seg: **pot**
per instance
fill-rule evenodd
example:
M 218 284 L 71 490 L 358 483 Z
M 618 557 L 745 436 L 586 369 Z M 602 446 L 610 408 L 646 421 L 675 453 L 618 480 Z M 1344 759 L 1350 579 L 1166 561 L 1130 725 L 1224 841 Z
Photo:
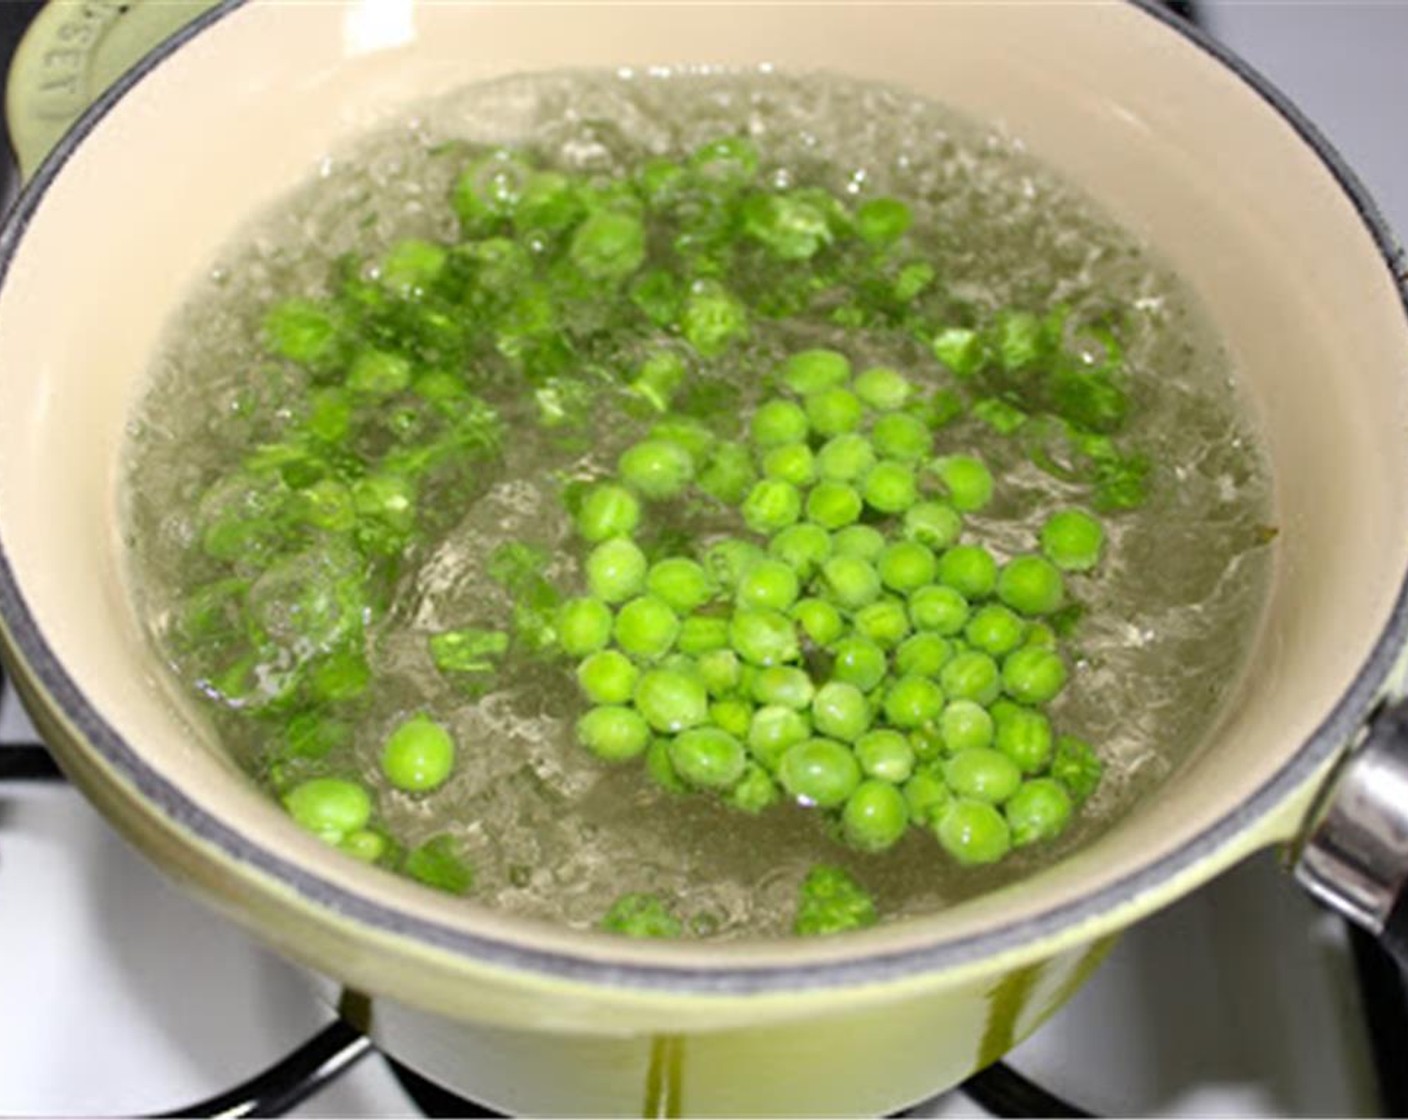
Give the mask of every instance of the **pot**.
M 1260 848 L 1282 846 L 1312 890 L 1390 937 L 1404 924 L 1398 893 L 1408 871 L 1404 725 L 1392 703 L 1403 692 L 1408 621 L 1408 335 L 1402 259 L 1362 188 L 1310 124 L 1238 60 L 1143 4 L 863 5 L 480 5 L 361 0 L 308 4 L 231 0 L 201 14 L 141 61 L 72 126 L 33 173 L 0 238 L 0 642 L 27 709 L 66 772 L 121 832 L 180 882 L 279 950 L 345 986 L 340 1008 L 387 1052 L 428 1077 L 504 1111 L 550 1114 L 851 1114 L 891 1112 L 959 1080 L 1025 1038 L 1078 988 L 1118 932 Z M 1170 260 L 1211 311 L 1260 416 L 1277 484 L 1277 572 L 1251 665 L 1213 739 L 1136 809 L 1085 847 L 1025 881 L 927 917 L 841 937 L 757 944 L 645 943 L 536 924 L 442 896 L 344 857 L 301 831 L 213 745 L 195 713 L 170 694 L 124 588 L 114 493 L 125 418 L 166 317 L 238 222 L 309 174 L 321 152 L 421 97 L 508 71 L 656 62 L 824 68 L 901 84 L 1007 128 Z M 81 53 L 117 33 L 119 5 L 57 9 L 46 32 Z M 71 59 L 27 49 L 20 67 L 65 73 Z M 83 67 L 72 90 L 54 85 L 55 105 L 82 99 Z

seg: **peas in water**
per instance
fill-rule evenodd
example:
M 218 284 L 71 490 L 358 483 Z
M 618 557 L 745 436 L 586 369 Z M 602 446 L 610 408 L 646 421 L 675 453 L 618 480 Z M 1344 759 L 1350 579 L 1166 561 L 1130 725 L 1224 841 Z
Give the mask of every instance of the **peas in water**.
M 399 725 L 385 743 L 381 757 L 382 770 L 395 787 L 410 792 L 425 792 L 437 788 L 447 780 L 453 769 L 456 753 L 453 739 L 443 727 L 425 715 L 418 715 Z

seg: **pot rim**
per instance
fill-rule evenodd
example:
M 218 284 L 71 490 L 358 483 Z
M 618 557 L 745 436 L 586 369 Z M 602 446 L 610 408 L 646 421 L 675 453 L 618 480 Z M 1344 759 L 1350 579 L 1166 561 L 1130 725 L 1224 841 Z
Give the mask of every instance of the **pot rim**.
M 1252 795 L 1178 849 L 1097 891 L 1004 927 L 913 948 L 858 954 L 849 959 L 791 965 L 722 963 L 708 966 L 593 958 L 564 951 L 535 948 L 413 916 L 321 877 L 224 824 L 157 771 L 107 722 L 49 647 L 20 591 L 0 536 L 0 621 L 31 674 L 88 747 L 127 781 L 163 816 L 218 849 L 221 855 L 290 889 L 318 911 L 399 938 L 514 971 L 617 988 L 748 995 L 789 990 L 858 986 L 949 969 L 1001 953 L 1019 952 L 1105 915 L 1132 899 L 1152 894 L 1235 841 L 1302 787 L 1357 729 L 1380 694 L 1408 637 L 1408 576 L 1405 572 L 1387 622 L 1349 687 L 1306 741 Z M 1241 58 L 1153 0 L 1125 0 L 1222 64 L 1271 107 L 1316 155 L 1348 197 L 1378 249 L 1408 318 L 1408 271 L 1403 253 L 1371 197 L 1331 143 L 1279 90 Z M 0 233 L 0 286 L 4 283 L 32 216 L 76 149 L 130 90 L 175 51 L 246 5 L 249 0 L 223 0 L 160 45 L 98 98 L 63 136 L 22 191 Z

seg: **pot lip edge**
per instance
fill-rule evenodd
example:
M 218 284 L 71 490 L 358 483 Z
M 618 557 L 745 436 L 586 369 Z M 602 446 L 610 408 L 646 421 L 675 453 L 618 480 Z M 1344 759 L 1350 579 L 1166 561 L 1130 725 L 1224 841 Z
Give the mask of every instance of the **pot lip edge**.
M 857 934 L 857 953 L 847 959 L 790 965 L 678 965 L 610 960 L 520 944 L 405 913 L 388 904 L 330 882 L 227 826 L 150 766 L 100 714 L 47 645 L 22 595 L 0 538 L 0 617 L 27 669 L 83 743 L 122 776 L 174 826 L 187 829 L 251 875 L 290 889 L 328 921 L 365 925 L 377 933 L 468 958 L 470 962 L 539 976 L 627 989 L 672 989 L 694 994 L 763 995 L 787 990 L 854 987 L 903 979 L 1026 950 L 1131 905 L 1192 872 L 1267 817 L 1298 791 L 1354 732 L 1380 694 L 1408 636 L 1408 572 L 1404 576 L 1383 627 L 1348 687 L 1305 741 L 1251 795 L 1177 849 L 1100 889 L 1006 926 L 926 945 L 865 954 Z M 1402 250 L 1368 191 L 1334 146 L 1279 89 L 1235 53 L 1151 0 L 1122 1 L 1165 25 L 1233 73 L 1276 112 L 1318 158 L 1348 198 L 1378 250 L 1408 316 L 1408 277 Z M 23 189 L 0 232 L 0 286 L 4 283 L 29 221 L 49 187 L 82 141 L 133 87 L 183 45 L 251 2 L 247 0 L 222 0 L 166 40 L 97 99 L 66 132 Z

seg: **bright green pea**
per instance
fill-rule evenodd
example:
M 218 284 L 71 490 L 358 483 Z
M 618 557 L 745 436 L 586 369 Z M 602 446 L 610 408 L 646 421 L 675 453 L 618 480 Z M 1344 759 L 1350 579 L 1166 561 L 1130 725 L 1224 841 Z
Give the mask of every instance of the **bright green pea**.
M 918 497 L 917 484 L 913 470 L 904 464 L 887 460 L 879 462 L 864 476 L 861 491 L 864 502 L 879 512 L 891 514 L 902 513 L 915 503 Z
M 608 762 L 622 762 L 638 756 L 646 749 L 650 740 L 650 728 L 644 717 L 630 707 L 609 705 L 595 707 L 579 718 L 575 727 L 578 741 L 599 757 Z
M 712 696 L 721 697 L 733 692 L 740 686 L 742 679 L 742 665 L 736 653 L 730 649 L 719 648 L 701 654 L 696 663 L 701 679 Z M 718 620 L 725 625 L 725 637 L 727 637 L 727 624 L 725 620 Z
M 797 486 L 771 477 L 756 483 L 743 501 L 741 512 L 746 524 L 756 532 L 764 534 L 774 533 L 798 521 L 802 512 L 802 498 Z
M 1020 847 L 1044 840 L 1053 839 L 1064 831 L 1071 817 L 1072 805 L 1070 796 L 1060 782 L 1047 778 L 1037 778 L 1026 782 L 1006 801 L 1005 812 L 1011 831 L 1014 846 Z
M 699 355 L 706 358 L 719 357 L 733 345 L 749 336 L 750 328 L 747 308 L 739 299 L 717 282 L 710 280 L 698 280 L 691 285 L 680 320 L 681 334 Z
M 636 271 L 644 261 L 646 253 L 646 234 L 641 220 L 634 215 L 615 210 L 597 210 L 579 225 L 572 239 L 569 251 L 570 259 L 585 275 L 597 280 L 618 280 Z
M 681 653 L 696 657 L 710 652 L 724 649 L 728 644 L 728 622 L 726 618 L 703 615 L 692 615 L 683 619 L 676 644 Z
M 741 740 L 747 735 L 754 711 L 753 705 L 746 700 L 735 698 L 725 698 L 711 703 L 708 708 L 709 719 L 715 727 Z
M 1059 655 L 1049 650 L 1033 647 L 1023 647 L 1008 655 L 1002 666 L 1002 689 L 1020 703 L 1035 706 L 1047 703 L 1061 691 L 1067 681 L 1067 669 Z
M 638 669 L 625 655 L 615 650 L 599 650 L 581 662 L 577 670 L 577 680 L 587 698 L 597 704 L 617 705 L 631 702 L 640 673 Z
M 684 416 L 669 416 L 658 421 L 649 429 L 648 438 L 675 444 L 687 451 L 695 464 L 706 461 L 717 443 L 717 436 L 700 421 Z
M 730 640 L 734 650 L 747 662 L 764 667 L 797 660 L 800 654 L 795 628 L 790 620 L 780 612 L 767 610 L 740 610 L 735 612 L 730 623 Z
M 831 549 L 833 555 L 858 557 L 872 563 L 877 562 L 888 545 L 884 534 L 872 526 L 859 524 L 848 526 L 831 535 Z
M 861 495 L 852 487 L 844 483 L 824 480 L 815 485 L 808 494 L 805 505 L 806 514 L 809 520 L 825 529 L 834 531 L 854 523 L 859 519 L 863 506 Z
M 977 545 L 956 545 L 942 554 L 939 559 L 938 577 L 939 582 L 958 591 L 970 602 L 992 596 L 996 587 L 998 575 L 997 561 L 982 547 Z
M 617 645 L 628 654 L 641 659 L 653 659 L 661 657 L 672 648 L 681 625 L 676 615 L 662 599 L 648 595 L 635 598 L 623 605 L 617 615 L 613 635 Z
M 329 843 L 338 844 L 349 834 L 365 827 L 371 817 L 373 806 L 370 793 L 360 784 L 349 780 L 325 777 L 307 780 L 290 790 L 283 798 L 283 803 L 291 818 L 301 827 Z
M 770 449 L 763 457 L 762 465 L 763 475 L 800 487 L 811 485 L 817 478 L 814 453 L 805 443 L 793 443 Z
M 824 648 L 829 646 L 845 633 L 845 624 L 839 612 L 831 603 L 815 598 L 798 600 L 789 614 L 813 645 Z
M 705 721 L 709 710 L 708 696 L 704 683 L 696 677 L 682 672 L 665 669 L 646 671 L 641 675 L 634 691 L 634 703 L 637 711 L 644 716 L 653 729 L 659 732 L 677 732 L 697 726 Z
M 864 371 L 855 378 L 854 392 L 867 405 L 873 409 L 888 412 L 902 408 L 909 400 L 913 392 L 913 385 L 898 371 L 884 367 L 874 367 Z
M 1010 758 L 1025 775 L 1036 774 L 1046 769 L 1052 755 L 1053 735 L 1049 720 L 1041 713 L 1006 700 L 999 700 L 992 705 L 991 713 L 995 726 L 994 746 Z
M 860 237 L 870 245 L 885 246 L 897 241 L 912 225 L 912 215 L 910 209 L 903 201 L 889 197 L 878 197 L 864 202 L 857 208 L 855 216 L 856 230 Z
M 970 866 L 992 863 L 1002 858 L 1011 847 L 1010 831 L 1006 821 L 997 809 L 985 802 L 959 798 L 949 804 L 939 817 L 934 830 L 942 847 L 961 865 Z
M 996 590 L 999 599 L 1009 607 L 1023 614 L 1035 616 L 1049 614 L 1060 608 L 1064 601 L 1064 581 L 1059 569 L 1044 557 L 1036 555 L 1023 555 L 1014 558 L 1003 567 L 997 579 Z
M 726 797 L 729 805 L 744 812 L 755 815 L 779 801 L 781 796 L 780 791 L 765 768 L 750 762 L 745 768 L 744 774 Z
M 863 693 L 855 686 L 833 680 L 816 690 L 811 706 L 812 725 L 822 735 L 846 742 L 853 742 L 869 728 L 871 717 L 869 705 Z
M 670 758 L 669 739 L 657 738 L 651 741 L 645 755 L 645 765 L 647 773 L 660 787 L 673 794 L 680 794 L 688 791 L 688 787 L 679 777 Z
M 559 641 L 564 652 L 570 656 L 581 657 L 604 648 L 610 640 L 613 618 L 610 608 L 601 599 L 581 597 L 567 600 L 558 611 L 557 626 Z
M 1026 646 L 1050 649 L 1055 649 L 1058 644 L 1058 638 L 1053 628 L 1044 621 L 1033 621 L 1028 623 L 1024 639 L 1022 644 Z
M 816 467 L 819 477 L 830 481 L 851 483 L 859 480 L 873 467 L 877 459 L 875 451 L 867 437 L 857 433 L 849 432 L 831 437 L 816 454 Z
M 945 694 L 952 699 L 967 699 L 984 706 L 992 703 L 1001 692 L 1001 678 L 997 664 L 991 657 L 978 651 L 966 650 L 954 655 L 941 671 L 940 681 Z
M 632 446 L 622 453 L 618 460 L 618 475 L 622 482 L 648 499 L 661 500 L 672 498 L 682 493 L 694 477 L 694 462 L 689 452 L 677 443 L 661 440 L 647 439 Z
M 959 591 L 947 586 L 931 586 L 914 591 L 909 598 L 910 615 L 916 629 L 923 631 L 931 631 L 942 636 L 951 636 L 960 632 L 965 626 L 970 613 L 968 600 Z
M 859 636 L 869 639 L 884 649 L 892 649 L 900 644 L 910 632 L 910 620 L 903 600 L 887 597 L 865 606 L 856 611 L 853 617 L 854 629 Z
M 936 677 L 942 668 L 953 655 L 953 647 L 951 642 L 938 634 L 930 632 L 921 632 L 905 639 L 895 651 L 895 668 L 902 675 L 915 675 L 927 677 Z
M 895 681 L 885 692 L 883 708 L 886 719 L 896 728 L 907 729 L 916 728 L 935 720 L 940 716 L 944 706 L 944 692 L 940 685 L 929 679 L 917 676 L 904 676 Z
M 629 490 L 615 484 L 599 484 L 589 491 L 577 512 L 576 523 L 580 535 L 590 543 L 599 543 L 613 537 L 631 535 L 639 524 L 641 509 L 638 501 Z
M 809 433 L 808 415 L 795 402 L 777 399 L 768 401 L 758 407 L 753 416 L 750 425 L 753 442 L 760 448 L 773 448 L 805 441 Z
M 948 549 L 957 543 L 962 529 L 962 517 L 950 506 L 937 502 L 918 502 L 905 511 L 903 516 L 902 531 L 905 538 L 938 550 Z
M 456 755 L 453 739 L 442 726 L 423 714 L 402 722 L 390 735 L 383 747 L 380 758 L 382 771 L 393 785 L 408 792 L 426 792 L 441 786 L 452 772 Z
M 954 455 L 940 458 L 933 463 L 931 468 L 946 488 L 951 504 L 960 512 L 971 512 L 983 509 L 991 500 L 993 489 L 993 479 L 989 470 L 981 460 L 970 456 Z
M 714 595 L 713 583 L 703 566 L 693 560 L 682 557 L 672 557 L 659 561 L 651 566 L 646 577 L 646 587 L 649 593 L 662 600 L 678 613 L 684 614 L 708 602 Z
M 753 485 L 757 477 L 749 451 L 739 443 L 721 440 L 713 449 L 697 480 L 699 488 L 716 499 L 729 505 L 736 505 L 742 501 Z
M 804 397 L 824 390 L 842 385 L 849 379 L 851 372 L 851 363 L 845 356 L 834 350 L 814 349 L 792 355 L 784 364 L 781 373 L 782 380 L 792 391 Z
M 928 769 L 920 769 L 904 784 L 903 793 L 908 807 L 910 819 L 917 824 L 933 827 L 952 803 L 953 796 L 942 776 Z
M 314 364 L 332 356 L 337 340 L 337 327 L 331 313 L 313 301 L 294 297 L 275 305 L 264 318 L 263 327 L 265 343 L 276 353 L 300 363 Z
M 1104 542 L 1104 529 L 1098 520 L 1081 509 L 1066 509 L 1053 514 L 1045 523 L 1040 532 L 1041 551 L 1058 567 L 1066 571 L 1086 571 L 1098 565 Z
M 832 536 L 818 525 L 806 522 L 788 526 L 773 536 L 768 546 L 769 553 L 793 569 L 799 579 L 808 580 L 832 553 Z
M 387 851 L 390 845 L 385 835 L 373 829 L 359 829 L 348 834 L 338 845 L 341 850 L 366 863 L 376 863 Z
M 964 631 L 964 637 L 970 646 L 994 657 L 1001 657 L 1023 644 L 1026 633 L 1026 623 L 1010 610 L 998 604 L 988 604 L 978 609 L 969 620 Z
M 906 463 L 914 463 L 926 458 L 932 449 L 933 438 L 929 429 L 920 419 L 907 413 L 893 412 L 882 416 L 875 421 L 871 433 L 872 442 L 878 454 L 884 457 Z
M 839 742 L 823 738 L 813 738 L 794 745 L 783 754 L 778 766 L 778 779 L 789 795 L 805 804 L 832 809 L 845 803 L 861 781 L 860 767 L 852 751 Z
M 703 789 L 726 790 L 734 786 L 742 776 L 747 764 L 747 753 L 738 738 L 718 728 L 696 728 L 683 733 L 671 740 L 670 757 L 677 774 L 689 785 Z
M 841 607 L 850 610 L 858 609 L 876 600 L 881 594 L 882 586 L 880 577 L 874 566 L 859 557 L 834 555 L 822 565 L 821 573 L 823 581 L 833 600 Z
M 865 776 L 898 785 L 907 781 L 913 773 L 915 758 L 912 746 L 904 735 L 888 728 L 868 732 L 856 741 L 854 750 Z
M 803 405 L 812 429 L 822 437 L 831 437 L 857 429 L 864 414 L 864 406 L 855 394 L 843 387 L 833 387 L 809 394 L 804 398 Z
M 911 746 L 919 762 L 926 765 L 932 764 L 943 756 L 945 749 L 942 737 L 936 724 L 931 722 L 909 731 L 908 735 Z
M 933 552 L 926 546 L 913 540 L 903 540 L 887 546 L 878 558 L 877 569 L 885 586 L 902 594 L 907 594 L 934 582 L 938 567 L 938 561 Z
M 787 564 L 779 560 L 766 560 L 758 563 L 745 572 L 739 581 L 736 592 L 736 601 L 739 607 L 746 609 L 784 611 L 791 607 L 798 597 L 800 586 L 796 572 Z
M 727 538 L 711 546 L 705 557 L 706 565 L 716 581 L 725 590 L 734 590 L 744 574 L 753 566 L 767 559 L 767 554 L 753 542 L 734 538 Z
M 595 596 L 607 603 L 619 603 L 639 593 L 644 586 L 649 564 L 642 550 L 629 538 L 616 537 L 597 545 L 588 556 L 585 565 L 588 584 Z
M 761 705 L 772 705 L 804 710 L 812 703 L 816 689 L 809 675 L 804 670 L 794 667 L 774 666 L 760 670 L 752 682 L 752 693 L 754 700 Z
M 971 700 L 957 698 L 946 705 L 939 719 L 939 732 L 945 750 L 951 754 L 970 750 L 988 748 L 994 743 L 995 719 L 985 707 Z
M 849 637 L 835 643 L 831 679 L 854 686 L 864 693 L 876 688 L 884 678 L 888 670 L 886 655 L 880 647 L 868 639 L 861 637 Z
M 1020 770 L 1010 758 L 1001 752 L 986 748 L 974 748 L 959 751 L 947 760 L 944 766 L 945 777 L 950 787 L 957 796 L 1001 805 L 1016 792 L 1022 781 Z
M 770 705 L 759 708 L 753 713 L 747 735 L 747 745 L 754 758 L 770 771 L 775 771 L 784 753 L 791 747 L 810 738 L 812 734 L 812 726 L 807 715 L 790 707 Z
M 893 785 L 884 781 L 870 779 L 861 782 L 846 802 L 842 814 L 842 828 L 847 843 L 861 851 L 876 852 L 887 850 L 902 838 L 909 825 L 908 807 L 904 795 Z

